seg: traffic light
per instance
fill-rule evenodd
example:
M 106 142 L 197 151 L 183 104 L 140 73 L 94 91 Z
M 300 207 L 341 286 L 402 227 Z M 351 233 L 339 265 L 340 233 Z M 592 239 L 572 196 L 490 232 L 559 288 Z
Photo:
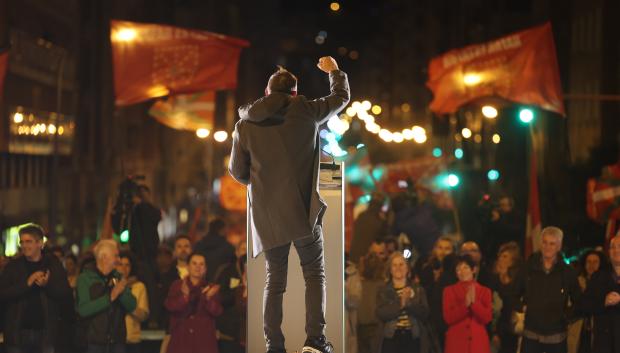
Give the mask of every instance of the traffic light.
M 453 188 L 459 185 L 460 181 L 460 180 L 459 176 L 454 173 L 450 173 L 445 175 L 441 176 L 440 181 L 443 187 L 452 188 Z
M 126 229 L 122 231 L 120 235 L 120 242 L 123 243 L 127 243 L 129 240 L 129 230 Z
M 458 159 L 462 159 L 464 155 L 464 152 L 462 148 L 456 148 L 454 151 L 454 156 Z
M 534 112 L 532 109 L 528 108 L 523 108 L 519 110 L 519 119 L 524 123 L 529 124 L 534 118 L 535 117 Z

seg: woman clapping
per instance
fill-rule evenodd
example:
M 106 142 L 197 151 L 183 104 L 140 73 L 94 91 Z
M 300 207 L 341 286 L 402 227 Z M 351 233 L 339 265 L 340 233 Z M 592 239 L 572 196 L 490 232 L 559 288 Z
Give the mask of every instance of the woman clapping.
M 486 326 L 492 320 L 492 298 L 490 290 L 476 282 L 474 275 L 476 267 L 474 261 L 467 255 L 458 258 L 456 262 L 456 272 L 459 282 L 444 289 L 443 296 L 443 311 L 444 319 L 448 326 L 445 342 L 445 353 L 490 353 L 490 346 Z
M 205 353 L 218 353 L 218 348 L 216 336 L 215 318 L 221 314 L 223 310 L 218 293 L 221 286 L 207 283 L 205 277 L 207 269 L 204 256 L 195 252 L 188 258 L 188 268 L 189 274 L 187 278 L 177 280 L 172 284 L 165 302 L 165 306 L 170 313 L 170 332 L 171 336 L 168 348 L 168 353 L 184 353 L 188 352 Z

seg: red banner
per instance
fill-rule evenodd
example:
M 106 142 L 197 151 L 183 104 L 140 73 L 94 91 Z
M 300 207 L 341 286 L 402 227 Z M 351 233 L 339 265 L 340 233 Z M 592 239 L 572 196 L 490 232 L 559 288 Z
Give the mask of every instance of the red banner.
M 8 65 L 8 52 L 3 52 L 5 53 L 0 53 L 0 103 L 2 100 L 3 96 L 4 80 L 6 73 Z
M 543 25 L 506 36 L 490 42 L 453 50 L 431 60 L 429 67 L 429 79 L 426 85 L 433 91 L 434 97 L 429 109 L 438 114 L 453 113 L 462 105 L 480 97 L 497 96 L 519 103 L 538 106 L 544 109 L 565 115 L 561 86 L 554 42 L 550 22 Z
M 179 130 L 188 130 L 195 131 L 202 128 L 209 130 L 213 130 L 213 125 L 215 109 L 215 91 L 209 91 L 193 94 L 172 96 L 167 99 L 155 102 L 149 111 L 149 114 L 161 123 L 171 128 Z
M 113 57 L 116 104 L 120 106 L 133 104 L 153 98 L 182 93 L 191 93 L 199 91 L 231 89 L 236 87 L 239 56 L 242 48 L 250 45 L 244 40 L 208 32 L 186 29 L 165 25 L 148 24 L 120 21 L 111 21 L 110 31 Z

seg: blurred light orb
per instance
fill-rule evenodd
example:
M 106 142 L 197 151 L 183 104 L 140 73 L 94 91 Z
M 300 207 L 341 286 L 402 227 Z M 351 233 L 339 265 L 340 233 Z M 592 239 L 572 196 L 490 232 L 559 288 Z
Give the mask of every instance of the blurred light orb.
M 382 110 L 381 106 L 377 105 L 373 105 L 371 109 L 372 113 L 377 115 L 381 113 L 382 111 Z
M 400 143 L 404 141 L 404 138 L 402 133 L 398 132 L 395 132 L 392 134 L 393 142 L 398 143 Z
M 463 81 L 465 85 L 469 86 L 473 86 L 479 84 L 482 80 L 482 76 L 479 74 L 472 73 L 468 73 L 463 77 Z
M 467 139 L 471 137 L 472 135 L 472 131 L 468 128 L 463 128 L 461 132 L 462 136 Z
M 385 129 L 381 129 L 379 132 L 379 137 L 385 141 L 386 142 L 392 142 L 393 140 L 393 135 L 389 130 Z
M 363 108 L 366 111 L 370 110 L 372 106 L 370 102 L 371 101 L 365 100 L 361 103 L 362 110 Z
M 228 137 L 228 133 L 225 131 L 218 131 L 214 133 L 214 139 L 218 142 L 222 142 L 226 141 Z
M 13 119 L 15 123 L 20 123 L 24 121 L 24 117 L 22 113 L 17 112 L 16 114 L 15 112 Z
M 209 130 L 204 128 L 199 128 L 201 129 L 196 130 L 196 134 L 199 138 L 203 139 L 209 136 L 210 132 Z
M 493 143 L 498 144 L 500 143 L 501 139 L 500 135 L 498 134 L 494 134 L 492 137 L 492 139 Z
M 129 42 L 130 42 L 136 39 L 137 35 L 137 31 L 135 29 L 129 28 L 123 28 L 119 30 L 118 30 L 115 36 L 118 41 Z
M 332 2 L 330 5 L 330 9 L 335 12 L 339 11 L 341 7 L 339 3 L 337 2 Z
M 488 105 L 484 105 L 481 110 L 484 117 L 492 119 L 495 118 L 498 116 L 498 112 L 496 108 L 492 106 Z

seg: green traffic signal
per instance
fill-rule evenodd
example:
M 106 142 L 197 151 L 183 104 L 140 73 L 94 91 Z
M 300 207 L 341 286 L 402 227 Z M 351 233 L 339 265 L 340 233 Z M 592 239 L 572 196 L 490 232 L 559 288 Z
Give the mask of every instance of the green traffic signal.
M 534 113 L 532 109 L 528 108 L 524 108 L 519 111 L 519 119 L 524 123 L 530 123 L 534 118 Z
M 123 243 L 127 243 L 129 240 L 129 230 L 123 230 L 120 235 L 120 241 Z

